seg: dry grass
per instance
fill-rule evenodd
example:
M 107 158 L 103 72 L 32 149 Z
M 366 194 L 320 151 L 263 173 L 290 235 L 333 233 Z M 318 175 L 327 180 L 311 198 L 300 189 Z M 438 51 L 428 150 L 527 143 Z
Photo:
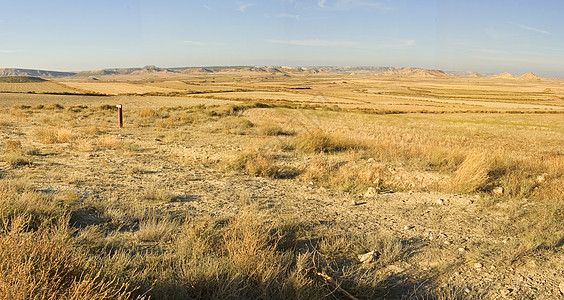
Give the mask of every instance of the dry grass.
M 64 143 L 71 142 L 75 137 L 71 129 L 62 127 L 45 127 L 37 130 L 36 134 L 39 139 L 42 143 L 50 144 L 59 143 Z
M 28 219 L 25 214 L 14 218 L 10 227 L 0 234 L 0 295 L 5 299 L 111 299 L 131 299 L 131 290 L 128 285 L 117 278 L 108 277 L 97 266 L 93 265 L 87 255 L 79 252 L 71 246 L 70 230 L 66 225 L 66 218 L 59 219 L 57 227 L 41 227 L 36 231 L 27 233 L 24 229 L 30 226 Z
M 474 192 L 485 188 L 489 178 L 488 174 L 490 171 L 490 166 L 491 164 L 487 153 L 475 151 L 468 154 L 465 159 L 457 170 L 451 184 L 453 192 L 466 193 Z
M 404 241 L 360 227 L 377 222 L 350 219 L 352 228 L 342 220 L 367 206 L 354 206 L 336 217 L 290 220 L 279 217 L 282 209 L 258 192 L 251 200 L 261 207 L 236 212 L 240 199 L 222 194 L 238 191 L 215 191 L 228 173 L 208 169 L 222 164 L 206 163 L 200 168 L 200 160 L 227 161 L 234 153 L 218 153 L 225 149 L 244 148 L 245 144 L 263 145 L 259 150 L 246 151 L 229 162 L 227 167 L 255 176 L 277 179 L 295 177 L 315 185 L 259 179 L 250 180 L 258 190 L 262 182 L 305 188 L 306 192 L 296 191 L 298 196 L 324 190 L 320 185 L 336 188 L 323 194 L 355 198 L 371 186 L 382 192 L 393 190 L 447 191 L 482 194 L 483 205 L 471 206 L 485 221 L 494 214 L 492 234 L 512 238 L 506 249 L 493 245 L 469 247 L 468 258 L 477 260 L 497 257 L 513 267 L 536 255 L 558 252 L 564 240 L 564 169 L 560 115 L 458 114 L 389 114 L 400 106 L 402 111 L 417 111 L 429 106 L 432 111 L 466 109 L 452 97 L 480 98 L 478 91 L 445 92 L 432 84 L 412 82 L 416 89 L 402 89 L 396 82 L 382 91 L 400 98 L 377 114 L 346 112 L 347 103 L 331 112 L 320 108 L 324 99 L 314 99 L 307 89 L 288 96 L 293 101 L 308 98 L 318 109 L 289 109 L 250 104 L 212 106 L 212 97 L 196 101 L 186 97 L 120 97 L 126 101 L 125 120 L 143 127 L 115 129 L 115 105 L 103 104 L 115 100 L 110 97 L 91 97 L 90 109 L 77 104 L 82 98 L 36 95 L 7 95 L 0 114 L 2 134 L 9 137 L 0 172 L 0 295 L 16 299 L 39 298 L 85 299 L 103 298 L 130 298 L 143 294 L 158 299 L 228 299 L 309 299 L 344 298 L 337 286 L 362 299 L 405 297 L 392 291 L 404 282 L 434 291 L 435 283 L 419 281 L 412 269 L 386 277 L 390 271 L 414 262 L 407 254 L 412 244 L 424 253 L 432 242 Z M 364 100 L 372 88 L 360 89 L 359 95 L 349 95 L 353 84 L 339 83 L 322 91 L 331 90 L 330 101 Z M 516 96 L 500 91 L 489 92 L 484 107 L 510 105 L 513 100 L 525 101 L 523 95 Z M 106 163 L 100 170 L 98 162 L 115 150 L 134 166 L 120 169 Z M 423 295 L 433 298 L 459 298 L 460 290 L 447 288 Z M 373 263 L 361 264 L 357 255 L 372 251 L 378 256 Z M 94 173 L 68 175 L 67 171 L 75 165 Z M 428 225 L 432 228 L 443 209 L 435 206 Z M 19 159 L 28 160 L 34 154 L 32 168 L 19 168 Z M 194 193 L 194 201 L 177 201 L 182 193 Z M 96 176 L 108 171 L 110 182 L 96 182 Z M 187 103 L 204 103 L 209 106 L 174 108 Z M 450 103 L 416 100 L 422 95 Z M 185 190 L 173 185 L 183 180 L 191 181 Z M 201 216 L 211 202 L 214 216 Z M 493 187 L 503 187 L 503 194 L 491 196 Z M 370 94 L 383 102 L 385 94 Z M 557 105 L 536 95 L 539 102 Z M 257 102 L 252 91 L 244 96 Z M 226 203 L 214 203 L 216 194 L 222 202 L 225 195 Z M 265 99 L 277 94 L 261 92 Z M 406 195 L 407 207 L 415 202 Z M 207 173 L 217 175 L 208 183 Z M 99 153 L 75 153 L 77 149 Z M 56 100 L 62 104 L 46 105 Z M 152 160 L 167 161 L 159 165 Z
M 246 119 L 241 117 L 228 116 L 221 121 L 222 123 L 223 131 L 227 133 L 240 135 L 244 135 L 249 133 L 251 128 L 253 127 L 253 123 Z
M 317 153 L 322 152 L 327 153 L 351 150 L 357 150 L 365 148 L 365 146 L 361 141 L 326 133 L 320 130 L 317 130 L 309 132 L 303 133 L 297 136 L 295 149 L 307 153 Z
M 151 217 L 151 218 L 143 220 L 139 223 L 139 228 L 136 234 L 137 239 L 143 242 L 164 242 L 169 241 L 172 237 L 173 233 L 178 229 L 179 224 L 173 220 L 160 218 Z
M 274 156 L 262 150 L 248 150 L 239 155 L 228 164 L 228 168 L 244 172 L 250 175 L 255 176 L 275 178 L 294 178 L 301 172 L 297 168 L 289 166 L 282 166 L 281 164 L 277 163 Z
M 18 152 L 10 152 L 5 155 L 3 160 L 7 163 L 12 167 L 15 168 L 23 166 L 27 166 L 32 165 L 32 161 L 28 158 L 22 154 Z

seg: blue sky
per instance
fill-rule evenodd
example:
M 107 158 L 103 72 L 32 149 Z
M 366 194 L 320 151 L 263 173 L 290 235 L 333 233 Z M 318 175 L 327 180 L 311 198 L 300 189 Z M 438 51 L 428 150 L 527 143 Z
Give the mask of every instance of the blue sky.
M 467 1 L 445 0 L 426 1 L 422 0 L 226 0 L 159 1 L 139 0 L 9 0 L 0 0 L 0 67 L 11 67 L 73 71 L 120 67 L 139 67 L 150 64 L 165 67 L 225 65 L 276 65 L 307 66 L 330 65 L 387 66 L 433 68 L 447 70 L 470 70 L 485 73 L 509 72 L 519 74 L 530 71 L 542 76 L 564 77 L 564 1 L 482 0 Z

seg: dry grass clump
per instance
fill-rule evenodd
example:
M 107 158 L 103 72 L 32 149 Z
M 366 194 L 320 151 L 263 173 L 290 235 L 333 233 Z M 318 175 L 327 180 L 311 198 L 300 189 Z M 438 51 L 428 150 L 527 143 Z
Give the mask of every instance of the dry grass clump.
M 22 154 L 18 152 L 8 152 L 4 157 L 4 159 L 11 167 L 16 168 L 21 166 L 25 166 L 32 165 L 32 161 L 28 158 Z
M 292 178 L 297 176 L 301 172 L 297 169 L 289 166 L 284 166 L 277 164 L 273 155 L 260 150 L 251 150 L 243 153 L 230 162 L 228 166 L 231 169 L 242 171 L 250 175 L 255 176 L 275 178 Z
M 491 161 L 486 152 L 473 151 L 468 154 L 465 159 L 456 171 L 451 183 L 451 188 L 453 192 L 468 193 L 476 191 L 485 188 L 489 178 L 488 172 L 489 173 L 491 165 Z
M 114 136 L 103 136 L 96 139 L 95 144 L 98 148 L 107 149 L 118 149 L 122 147 L 123 146 L 123 142 L 118 138 Z
M 161 218 L 152 217 L 142 220 L 139 224 L 139 230 L 135 233 L 137 239 L 143 242 L 164 242 L 168 241 L 172 238 L 172 234 L 176 231 L 179 225 L 177 222 L 168 218 Z
M 296 138 L 296 144 L 295 148 L 300 151 L 307 153 L 318 153 L 322 152 L 327 153 L 337 152 L 349 150 L 359 150 L 366 147 L 363 142 L 340 136 L 329 134 L 319 130 L 299 134 Z
M 223 132 L 233 134 L 244 135 L 249 133 L 249 129 L 253 127 L 254 125 L 253 123 L 246 119 L 242 117 L 238 117 L 231 116 L 224 118 L 221 122 L 223 128 Z
M 62 105 L 57 103 L 55 103 L 45 106 L 45 109 L 50 110 L 56 110 L 54 109 L 60 110 L 64 109 L 64 105 L 63 107 Z
M 6 140 L 6 147 L 8 152 L 18 152 L 22 150 L 22 145 L 21 141 Z
M 346 192 L 355 193 L 364 191 L 369 187 L 373 187 L 379 190 L 385 187 L 384 183 L 389 175 L 384 166 L 376 163 L 364 160 L 358 161 L 346 161 L 339 158 L 331 158 L 328 156 L 320 153 L 315 156 L 309 161 L 308 165 L 300 176 L 302 180 L 315 182 L 319 184 L 338 188 Z
M 0 219 L 4 225 L 10 224 L 14 218 L 21 216 L 26 216 L 27 220 L 26 225 L 33 229 L 45 225 L 53 224 L 55 220 L 64 215 L 65 211 L 64 203 L 60 203 L 53 195 L 37 191 L 31 187 L 24 179 L 3 179 L 0 183 Z
M 258 128 L 258 132 L 260 135 L 269 136 L 270 136 L 290 135 L 294 134 L 293 132 L 285 130 L 281 127 L 275 124 L 267 124 L 263 125 Z
M 64 143 L 71 142 L 75 137 L 71 129 L 62 127 L 44 127 L 37 130 L 36 134 L 41 142 L 48 144 L 60 143 Z
M 90 125 L 85 128 L 82 129 L 82 132 L 87 135 L 90 136 L 99 136 L 99 135 L 107 133 L 109 130 L 107 126 L 99 126 L 95 124 L 91 125 Z
M 152 184 L 145 187 L 142 191 L 139 196 L 140 200 L 150 201 L 165 202 L 170 202 L 174 200 L 175 196 L 169 191 L 162 187 L 160 187 L 156 184 Z
M 158 116 L 157 111 L 153 110 L 155 109 L 148 108 L 143 110 L 139 112 L 138 111 L 138 116 L 145 119 L 152 119 L 157 117 Z
M 70 231 L 66 224 L 66 218 L 59 219 L 57 227 L 40 227 L 37 231 L 27 232 L 23 229 L 30 227 L 26 215 L 21 215 L 12 222 L 10 229 L 5 227 L 5 232 L 0 234 L 0 293 L 3 299 L 109 299 L 131 299 L 131 293 L 129 286 L 118 279 L 106 276 L 97 266 L 92 264 L 87 255 L 79 252 L 71 246 Z
M 178 282 L 185 287 L 185 295 L 193 298 L 276 299 L 322 299 L 333 292 L 337 298 L 343 296 L 325 276 L 330 276 L 343 288 L 355 296 L 370 298 L 382 293 L 381 278 L 376 275 L 381 268 L 394 261 L 400 259 L 405 251 L 399 242 L 386 239 L 381 241 L 382 247 L 371 243 L 364 237 L 349 236 L 343 237 L 324 237 L 318 242 L 305 239 L 301 234 L 301 224 L 294 222 L 267 222 L 259 217 L 256 211 L 247 210 L 226 221 L 220 222 L 208 218 L 187 223 L 175 242 L 178 271 Z M 360 263 L 356 255 L 364 253 L 368 248 L 379 253 L 374 263 L 368 265 Z
M 28 105 L 18 104 L 17 105 L 13 105 L 12 108 L 15 109 L 29 109 L 32 107 Z

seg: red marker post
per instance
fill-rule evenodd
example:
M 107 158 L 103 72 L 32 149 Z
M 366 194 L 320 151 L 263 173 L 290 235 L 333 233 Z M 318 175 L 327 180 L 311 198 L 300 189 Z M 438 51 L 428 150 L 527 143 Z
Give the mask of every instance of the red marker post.
M 122 128 L 123 126 L 123 118 L 122 109 L 122 105 L 118 105 L 116 106 L 118 109 L 118 114 L 119 128 Z

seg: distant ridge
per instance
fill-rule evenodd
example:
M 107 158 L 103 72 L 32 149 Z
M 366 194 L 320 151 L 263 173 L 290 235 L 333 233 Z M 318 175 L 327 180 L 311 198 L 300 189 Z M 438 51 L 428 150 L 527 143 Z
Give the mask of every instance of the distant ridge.
M 25 83 L 44 82 L 48 80 L 46 80 L 38 77 L 26 76 L 4 76 L 0 77 L 0 82 L 9 83 Z
M 507 79 L 515 79 L 518 77 L 510 73 L 506 72 L 503 73 L 490 76 L 492 77 L 490 78 Z
M 487 77 L 484 75 L 471 71 L 446 71 L 430 69 L 416 68 L 390 67 L 358 66 L 309 66 L 305 67 L 285 66 L 222 66 L 188 67 L 160 68 L 154 65 L 149 65 L 144 67 L 128 68 L 111 68 L 99 70 L 89 70 L 78 72 L 65 72 L 41 70 L 12 68 L 0 68 L 0 77 L 5 76 L 28 76 L 45 78 L 68 77 L 74 76 L 79 77 L 93 77 L 119 75 L 180 74 L 203 74 L 221 72 L 252 73 L 257 73 L 288 76 L 292 74 L 341 73 L 355 75 L 371 75 L 392 77 L 435 78 L 462 77 Z M 537 80 L 544 79 L 530 72 L 528 72 L 518 77 L 505 71 L 504 73 L 488 76 L 487 78 L 530 80 Z
M 23 76 L 46 77 L 62 77 L 73 76 L 77 73 L 73 72 L 60 72 L 56 71 L 36 70 L 29 69 L 9 68 L 0 68 L 0 76 Z
M 405 68 L 400 70 L 389 70 L 378 75 L 381 76 L 405 77 L 431 78 L 449 77 L 450 76 L 443 71 L 439 70 L 426 69 L 414 68 Z
M 494 75 L 492 75 L 491 78 L 506 79 L 510 79 L 529 80 L 538 80 L 543 78 L 541 77 L 540 77 L 531 72 L 528 72 L 520 76 L 516 76 L 507 72 L 503 72 L 505 73 Z
M 482 77 L 483 75 L 479 73 L 471 71 L 445 71 L 446 74 L 451 76 L 460 77 Z

